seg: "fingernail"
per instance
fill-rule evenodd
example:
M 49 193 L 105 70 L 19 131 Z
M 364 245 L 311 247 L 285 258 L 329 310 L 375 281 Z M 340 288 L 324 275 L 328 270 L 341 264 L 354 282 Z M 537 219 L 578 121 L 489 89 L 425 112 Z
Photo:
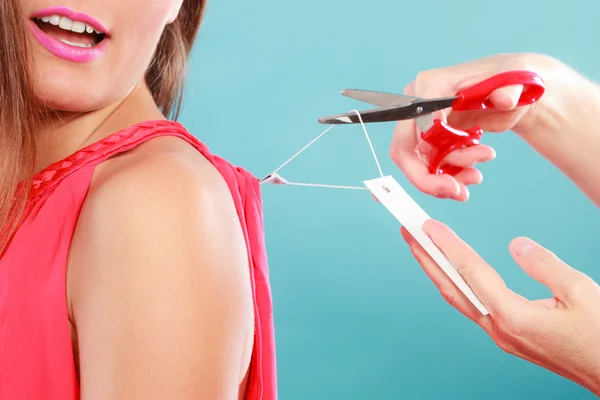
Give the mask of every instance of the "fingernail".
M 528 253 L 533 247 L 533 246 L 532 242 L 527 239 L 523 238 L 522 238 L 515 240 L 513 247 L 515 254 L 520 257 Z
M 400 230 L 401 235 L 405 242 L 410 246 L 412 245 L 413 239 L 411 234 L 403 227 Z
M 434 225 L 434 221 L 432 219 L 428 219 L 423 223 L 422 228 L 423 232 L 428 236 L 430 236 L 430 232 L 429 232 L 432 226 L 433 223 Z
M 434 195 L 435 197 L 440 198 L 446 198 L 450 196 L 450 191 L 446 188 L 439 188 L 435 191 Z

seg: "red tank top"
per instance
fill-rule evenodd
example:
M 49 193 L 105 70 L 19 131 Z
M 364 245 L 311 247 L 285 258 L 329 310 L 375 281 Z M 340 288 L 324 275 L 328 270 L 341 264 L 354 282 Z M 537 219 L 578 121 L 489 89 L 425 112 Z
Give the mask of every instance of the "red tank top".
M 262 207 L 258 180 L 248 172 L 214 155 L 179 123 L 170 121 L 151 121 L 138 124 L 113 134 L 50 166 L 35 176 L 26 216 L 0 260 L 0 400 L 30 399 L 51 399 L 74 400 L 79 398 L 79 388 L 72 349 L 67 307 L 65 278 L 68 252 L 74 229 L 96 165 L 117 154 L 131 149 L 146 141 L 159 136 L 176 136 L 190 143 L 216 167 L 228 184 L 244 232 L 250 265 L 255 317 L 255 336 L 246 399 L 274 400 L 277 396 L 274 335 L 271 296 L 262 222 Z

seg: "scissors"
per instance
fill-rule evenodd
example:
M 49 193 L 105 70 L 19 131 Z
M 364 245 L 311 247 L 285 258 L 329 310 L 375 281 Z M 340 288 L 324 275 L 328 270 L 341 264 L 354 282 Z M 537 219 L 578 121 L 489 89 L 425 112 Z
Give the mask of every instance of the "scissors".
M 374 105 L 378 107 L 360 112 L 360 117 L 354 112 L 318 118 L 321 124 L 347 124 L 360 123 L 361 118 L 364 123 L 396 121 L 414 119 L 421 132 L 422 139 L 431 145 L 432 149 L 430 156 L 428 168 L 430 173 L 456 175 L 463 168 L 449 165 L 441 165 L 445 157 L 457 149 L 476 145 L 480 143 L 483 130 L 477 126 L 466 130 L 455 128 L 440 119 L 434 119 L 432 113 L 439 110 L 450 108 L 455 111 L 467 111 L 491 109 L 494 107 L 489 98 L 494 91 L 503 87 L 517 85 L 523 85 L 523 90 L 516 106 L 522 106 L 531 104 L 539 100 L 545 91 L 545 84 L 542 78 L 534 72 L 523 70 L 514 70 L 495 75 L 467 88 L 458 91 L 454 96 L 430 99 L 425 99 L 417 97 L 369 90 L 347 89 L 342 91 L 342 95 Z

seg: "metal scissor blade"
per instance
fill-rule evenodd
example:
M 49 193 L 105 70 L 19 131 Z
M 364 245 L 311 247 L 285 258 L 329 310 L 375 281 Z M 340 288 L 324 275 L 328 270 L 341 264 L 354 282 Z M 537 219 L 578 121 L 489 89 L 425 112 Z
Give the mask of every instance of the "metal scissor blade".
M 439 110 L 451 107 L 457 97 L 449 97 L 432 100 L 419 100 L 412 102 L 408 105 L 404 106 L 393 106 L 385 108 L 380 108 L 363 111 L 360 111 L 361 118 L 364 123 L 397 121 L 416 118 Z M 319 118 L 320 124 L 342 124 L 361 123 L 358 115 L 354 112 L 349 112 L 342 114 Z
M 367 103 L 381 107 L 400 106 L 408 105 L 412 102 L 421 99 L 416 97 L 377 91 L 354 89 L 345 89 L 340 93 L 344 96 Z
M 376 108 L 368 110 L 360 111 L 360 120 L 356 112 L 351 112 L 329 116 L 319 117 L 318 121 L 322 124 L 349 124 L 360 123 L 361 118 L 364 123 L 373 122 L 381 122 L 381 114 L 386 112 L 390 110 L 390 108 Z M 395 107 L 392 109 L 396 109 Z

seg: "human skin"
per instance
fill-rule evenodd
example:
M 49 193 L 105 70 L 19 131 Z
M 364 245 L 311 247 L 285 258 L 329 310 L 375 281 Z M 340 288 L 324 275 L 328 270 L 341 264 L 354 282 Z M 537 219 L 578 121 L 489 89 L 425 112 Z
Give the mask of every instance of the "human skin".
M 223 179 L 213 166 L 189 145 L 175 138 L 167 137 L 154 139 L 100 165 L 95 171 L 70 247 L 67 275 L 67 299 L 82 399 L 222 399 L 243 398 L 253 343 L 254 326 L 248 262 L 244 239 L 230 193 Z M 42 99 L 57 114 L 39 126 L 36 133 L 37 171 L 121 129 L 142 121 L 164 119 L 144 81 L 144 75 L 165 26 L 177 18 L 183 0 L 104 0 L 98 3 L 65 0 L 60 4 L 92 16 L 105 26 L 111 35 L 105 51 L 96 61 L 81 63 L 68 61 L 51 53 L 31 35 L 35 87 Z M 26 24 L 34 12 L 56 4 L 46 0 L 20 0 Z
M 483 316 L 464 296 L 404 227 L 401 232 L 412 253 L 447 302 L 482 328 L 502 350 L 541 366 L 579 384 L 600 396 L 600 342 L 596 339 L 600 333 L 600 287 L 588 276 L 567 265 L 554 254 L 528 238 L 518 237 L 509 244 L 509 251 L 516 262 L 530 277 L 546 286 L 553 294 L 552 298 L 530 301 L 510 290 L 495 270 L 449 228 L 440 222 L 429 219 L 423 226 L 424 231 L 448 258 L 489 311 L 489 315 Z M 533 54 L 509 54 L 493 56 L 449 67 L 423 72 L 405 89 L 408 94 L 424 97 L 448 96 L 462 88 L 500 72 L 515 69 L 529 69 L 541 75 L 547 86 L 546 92 L 539 102 L 531 106 L 514 109 L 521 87 L 504 88 L 493 93 L 491 99 L 498 110 L 463 113 L 437 113 L 437 117 L 446 118 L 455 126 L 466 127 L 477 125 L 488 131 L 499 132 L 512 130 L 571 179 L 596 205 L 600 204 L 600 160 L 597 156 L 600 145 L 600 136 L 595 129 L 595 119 L 600 109 L 600 91 L 598 86 L 559 61 L 545 55 Z M 465 202 L 469 196 L 467 186 L 481 182 L 481 173 L 473 167 L 478 162 L 486 162 L 494 158 L 493 149 L 483 145 L 456 151 L 447 158 L 446 162 L 468 168 L 456 177 L 429 174 L 419 152 L 427 154 L 427 148 L 419 138 L 412 122 L 402 122 L 397 125 L 390 150 L 392 157 L 414 185 L 425 193 Z
M 435 117 L 446 119 L 454 126 L 467 129 L 477 124 L 488 132 L 498 132 L 513 131 L 538 152 L 562 171 L 596 204 L 600 205 L 600 177 L 597 173 L 600 161 L 596 155 L 600 144 L 600 137 L 594 130 L 594 110 L 600 109 L 600 90 L 598 86 L 563 63 L 551 57 L 539 54 L 501 54 L 448 67 L 422 71 L 405 89 L 406 94 L 422 97 L 439 97 L 453 95 L 457 90 L 474 84 L 497 73 L 518 69 L 528 69 L 538 73 L 546 82 L 546 92 L 539 101 L 531 106 L 514 108 L 521 88 L 514 86 L 495 91 L 490 98 L 497 109 L 471 112 L 449 112 L 445 110 L 434 113 Z M 391 157 L 411 182 L 420 190 L 428 194 L 466 202 L 469 196 L 467 186 L 482 182 L 481 173 L 475 168 L 475 164 L 492 160 L 496 154 L 491 147 L 482 144 L 455 151 L 446 158 L 445 162 L 467 168 L 458 177 L 429 174 L 419 152 L 427 154 L 427 144 L 420 139 L 413 119 L 399 122 L 396 126 L 390 148 Z

